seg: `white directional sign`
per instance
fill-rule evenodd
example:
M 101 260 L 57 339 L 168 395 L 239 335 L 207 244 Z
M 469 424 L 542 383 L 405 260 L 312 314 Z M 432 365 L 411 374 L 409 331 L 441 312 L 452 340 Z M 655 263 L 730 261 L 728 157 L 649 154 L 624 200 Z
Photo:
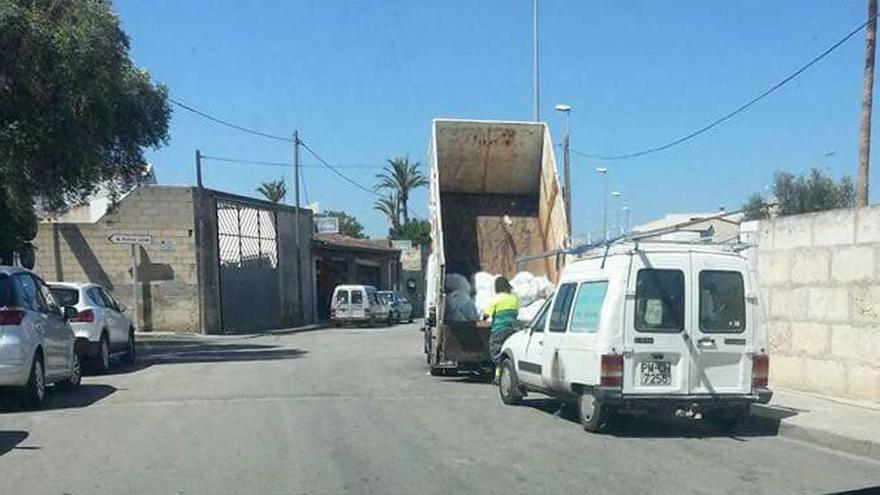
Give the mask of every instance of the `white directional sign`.
M 140 234 L 132 234 L 114 233 L 109 236 L 108 239 L 111 243 L 118 244 L 143 245 L 150 245 L 152 242 L 152 238 L 150 235 Z

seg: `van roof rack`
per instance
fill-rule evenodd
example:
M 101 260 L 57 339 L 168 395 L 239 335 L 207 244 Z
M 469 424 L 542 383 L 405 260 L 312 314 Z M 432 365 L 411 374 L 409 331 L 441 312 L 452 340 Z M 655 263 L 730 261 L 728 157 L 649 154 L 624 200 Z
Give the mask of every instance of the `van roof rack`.
M 648 242 L 654 244 L 702 245 L 724 246 L 737 253 L 754 245 L 740 242 L 732 243 L 733 237 L 722 242 L 711 242 L 702 240 L 696 241 L 652 239 L 648 241 L 649 238 L 680 231 L 687 227 L 708 221 L 722 219 L 735 214 L 742 213 L 742 209 L 693 219 L 666 227 L 635 233 L 624 234 L 609 239 L 581 244 L 561 249 L 557 249 L 532 255 L 527 255 L 516 258 L 515 262 L 517 266 L 527 262 L 554 256 L 567 255 L 579 256 L 600 247 L 606 247 L 603 259 L 607 256 L 612 245 L 630 242 L 638 246 L 639 241 Z

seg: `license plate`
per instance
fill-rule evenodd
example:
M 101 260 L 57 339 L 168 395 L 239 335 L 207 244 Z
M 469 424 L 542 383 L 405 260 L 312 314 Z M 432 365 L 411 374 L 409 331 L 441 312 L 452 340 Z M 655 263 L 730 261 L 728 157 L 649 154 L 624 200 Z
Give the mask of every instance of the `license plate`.
M 640 369 L 641 385 L 646 386 L 662 386 L 671 384 L 671 363 L 662 361 L 644 361 L 640 363 Z

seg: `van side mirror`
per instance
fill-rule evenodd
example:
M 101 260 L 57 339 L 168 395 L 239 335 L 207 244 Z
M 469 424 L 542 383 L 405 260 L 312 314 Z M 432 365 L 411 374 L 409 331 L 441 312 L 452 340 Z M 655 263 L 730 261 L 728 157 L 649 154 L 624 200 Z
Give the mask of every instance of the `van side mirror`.
M 71 321 L 75 317 L 78 312 L 73 306 L 63 306 L 62 315 L 65 321 Z

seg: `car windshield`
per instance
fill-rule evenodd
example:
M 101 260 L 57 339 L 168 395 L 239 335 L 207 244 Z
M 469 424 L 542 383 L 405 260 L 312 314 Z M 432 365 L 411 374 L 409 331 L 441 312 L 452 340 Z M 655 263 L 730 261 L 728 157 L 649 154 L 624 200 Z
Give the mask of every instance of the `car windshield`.
M 393 293 L 389 292 L 378 292 L 378 294 L 381 300 L 387 303 L 391 303 L 395 302 L 395 298 Z
M 52 287 L 50 290 L 52 295 L 59 306 L 76 306 L 79 302 L 79 290 L 71 288 Z

